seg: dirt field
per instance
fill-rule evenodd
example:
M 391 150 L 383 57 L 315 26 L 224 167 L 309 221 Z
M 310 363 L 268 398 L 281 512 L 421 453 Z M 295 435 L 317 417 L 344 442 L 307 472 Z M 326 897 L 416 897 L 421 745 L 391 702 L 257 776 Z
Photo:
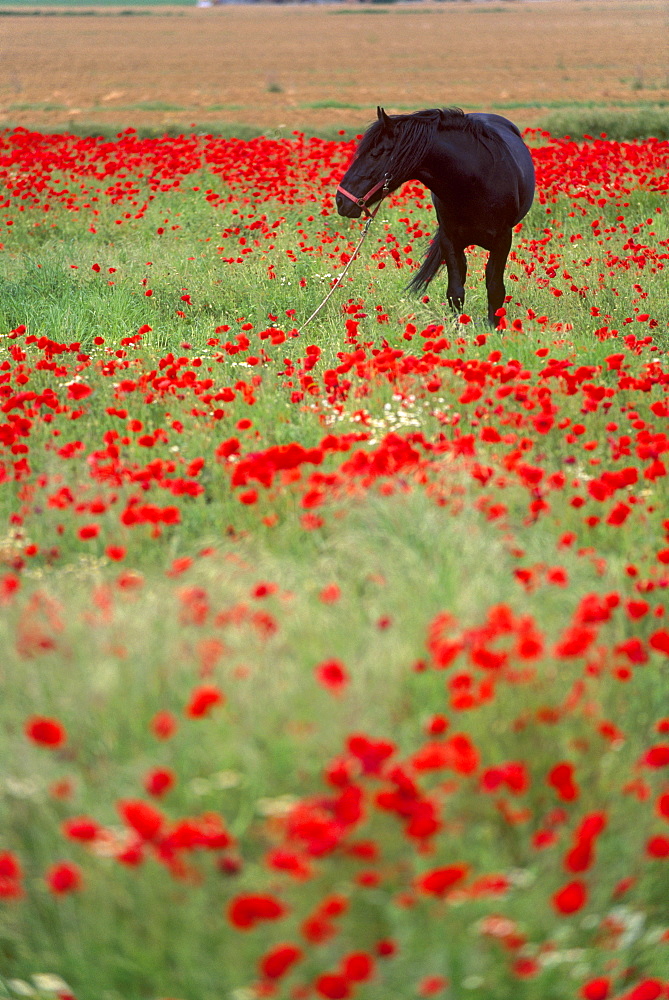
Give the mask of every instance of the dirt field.
M 162 8 L 140 11 L 54 14 L 53 9 L 36 16 L 2 14 L 0 21 L 0 124 L 55 125 L 78 121 L 131 125 L 235 122 L 264 127 L 315 127 L 367 124 L 380 101 L 392 112 L 446 104 L 485 109 L 504 109 L 521 124 L 531 124 L 551 106 L 587 102 L 612 106 L 669 99 L 669 8 L 665 0 L 553 0 L 497 3 L 491 2 L 373 6 L 224 6 L 207 9 Z

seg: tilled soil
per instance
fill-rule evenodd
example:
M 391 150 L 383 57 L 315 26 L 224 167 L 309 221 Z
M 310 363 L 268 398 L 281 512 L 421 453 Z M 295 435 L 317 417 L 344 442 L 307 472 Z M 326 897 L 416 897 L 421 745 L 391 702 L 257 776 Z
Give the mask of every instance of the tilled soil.
M 91 122 L 128 126 L 238 123 L 265 129 L 289 129 L 366 125 L 374 116 L 377 102 L 396 112 L 440 105 L 498 110 L 522 124 L 531 124 L 557 104 L 623 105 L 669 98 L 669 7 L 661 0 L 533 0 L 491 2 L 398 4 L 391 7 L 326 5 L 225 5 L 205 9 L 176 7 L 60 13 L 45 8 L 38 14 L 4 14 L 0 20 L 0 125 L 53 126 Z

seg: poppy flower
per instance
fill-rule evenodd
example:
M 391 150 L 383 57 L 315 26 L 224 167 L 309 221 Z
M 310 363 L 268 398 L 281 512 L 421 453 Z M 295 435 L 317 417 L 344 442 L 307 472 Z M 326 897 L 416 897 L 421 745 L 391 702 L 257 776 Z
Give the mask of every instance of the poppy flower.
M 149 771 L 146 775 L 144 781 L 144 786 L 147 793 L 156 797 L 160 797 L 167 793 L 175 784 L 175 775 L 169 768 L 156 768 Z
M 62 896 L 82 889 L 82 877 L 80 869 L 73 863 L 67 861 L 64 861 L 53 864 L 47 871 L 45 877 L 49 890 L 55 895 Z
M 657 744 L 650 748 L 641 759 L 640 763 L 648 767 L 655 768 L 659 768 L 669 766 L 669 744 Z
M 326 604 L 335 603 L 340 599 L 341 593 L 340 587 L 336 584 L 332 583 L 323 588 L 319 594 L 319 598 L 321 602 Z
M 591 840 L 580 841 L 565 855 L 564 864 L 565 869 L 573 873 L 585 871 L 590 868 L 594 860 L 594 852 Z
M 580 989 L 579 994 L 584 1000 L 607 1000 L 610 994 L 611 982 L 609 978 L 605 977 L 601 977 L 589 981 Z
M 154 716 L 150 724 L 151 729 L 157 738 L 163 740 L 169 739 L 175 733 L 178 726 L 177 720 L 173 714 L 167 711 L 159 711 Z
M 234 898 L 228 906 L 227 915 L 231 925 L 240 930 L 249 930 L 255 927 L 259 922 L 278 920 L 286 914 L 286 908 L 273 896 L 266 894 L 244 894 Z
M 122 561 L 126 555 L 126 549 L 124 546 L 116 545 L 108 545 L 105 550 L 105 553 L 108 558 L 113 561 Z
M 73 818 L 64 822 L 62 829 L 66 837 L 83 842 L 92 842 L 99 836 L 103 828 L 94 820 L 85 816 Z
M 465 864 L 458 864 L 432 870 L 421 877 L 417 880 L 417 888 L 421 891 L 441 898 L 455 885 L 467 876 L 469 872 L 469 866 Z
M 155 840 L 163 829 L 164 817 L 155 807 L 140 800 L 122 800 L 117 803 L 117 810 L 122 818 L 139 836 L 142 840 L 151 841 Z
M 28 738 L 39 745 L 53 749 L 60 747 L 65 744 L 67 737 L 66 731 L 62 725 L 57 719 L 40 716 L 33 716 L 25 723 L 25 733 Z
M 370 956 L 364 952 L 356 952 L 345 956 L 341 963 L 342 967 L 342 973 L 349 982 L 362 982 L 367 980 L 373 975 L 374 969 L 374 963 Z
M 443 976 L 434 975 L 432 976 L 427 976 L 420 981 L 417 986 L 417 991 L 420 997 L 431 997 L 443 991 L 448 987 L 449 981 Z
M 565 885 L 553 895 L 552 900 L 553 905 L 557 912 L 563 915 L 569 915 L 578 911 L 586 904 L 588 896 L 586 884 L 581 881 L 575 880 Z
M 21 866 L 16 855 L 9 851 L 0 851 L 0 899 L 19 899 L 23 894 L 23 889 L 21 884 L 22 874 Z
M 92 388 L 88 384 L 81 382 L 73 382 L 68 387 L 67 395 L 69 399 L 78 401 L 88 397 L 93 392 Z
M 21 867 L 17 857 L 11 852 L 3 850 L 0 854 L 0 878 L 11 879 L 17 879 L 21 878 Z
M 196 688 L 192 691 L 190 700 L 185 710 L 187 716 L 191 718 L 200 718 L 209 714 L 212 708 L 221 705 L 225 703 L 225 696 L 216 685 L 204 685 Z
M 573 781 L 574 767 L 570 762 L 562 762 L 553 767 L 549 773 L 546 780 L 555 790 L 559 798 L 563 801 L 573 801 L 578 799 L 580 793 L 577 784 Z
M 513 964 L 513 972 L 519 979 L 527 979 L 535 976 L 540 972 L 541 967 L 537 961 L 530 957 L 519 957 Z
M 646 844 L 646 852 L 648 856 L 657 859 L 665 859 L 669 858 L 669 837 L 664 835 L 657 835 L 650 838 Z
M 669 630 L 661 629 L 652 634 L 649 639 L 649 645 L 657 651 L 669 656 Z
M 98 537 L 100 530 L 100 526 L 95 523 L 84 525 L 78 529 L 78 535 L 81 540 L 87 541 Z
M 287 944 L 282 944 L 275 947 L 262 958 L 260 962 L 260 971 L 262 976 L 268 979 L 275 980 L 281 978 L 289 971 L 291 967 L 303 957 L 302 949 L 293 945 Z
M 348 684 L 350 679 L 348 674 L 343 664 L 338 659 L 331 659 L 319 664 L 315 669 L 315 675 L 318 682 L 328 690 L 335 694 L 340 694 Z
M 343 975 L 330 973 L 318 976 L 314 983 L 315 990 L 319 996 L 326 998 L 326 1000 L 346 1000 L 351 994 L 351 990 L 349 984 Z
M 666 994 L 663 984 L 659 979 L 646 979 L 636 985 L 627 995 L 626 1000 L 656 1000 Z

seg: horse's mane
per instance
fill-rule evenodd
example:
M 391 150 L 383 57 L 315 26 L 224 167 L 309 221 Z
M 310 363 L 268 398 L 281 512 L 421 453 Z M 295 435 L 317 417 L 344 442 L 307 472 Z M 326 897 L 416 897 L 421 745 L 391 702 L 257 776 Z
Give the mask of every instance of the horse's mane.
M 496 132 L 479 119 L 468 116 L 462 109 L 456 107 L 428 109 L 411 114 L 389 116 L 396 141 L 392 154 L 393 176 L 398 177 L 410 174 L 420 163 L 431 146 L 436 131 L 451 129 L 469 133 L 477 138 L 490 150 L 490 140 L 497 146 L 500 142 L 500 138 Z M 383 133 L 384 123 L 378 119 L 367 129 L 360 142 L 356 152 L 356 157 L 364 156 L 373 150 Z

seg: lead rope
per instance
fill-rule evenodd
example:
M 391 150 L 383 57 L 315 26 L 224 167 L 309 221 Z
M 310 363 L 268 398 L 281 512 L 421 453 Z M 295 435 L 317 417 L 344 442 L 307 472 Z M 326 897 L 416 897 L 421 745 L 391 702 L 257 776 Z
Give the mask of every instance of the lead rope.
M 364 240 L 384 198 L 382 198 L 376 206 L 373 212 L 369 214 L 360 238 L 349 260 L 324 299 L 316 309 L 301 326 L 296 333 L 300 334 L 304 329 L 317 315 L 325 305 L 336 290 L 341 284 L 348 271 L 358 254 Z

